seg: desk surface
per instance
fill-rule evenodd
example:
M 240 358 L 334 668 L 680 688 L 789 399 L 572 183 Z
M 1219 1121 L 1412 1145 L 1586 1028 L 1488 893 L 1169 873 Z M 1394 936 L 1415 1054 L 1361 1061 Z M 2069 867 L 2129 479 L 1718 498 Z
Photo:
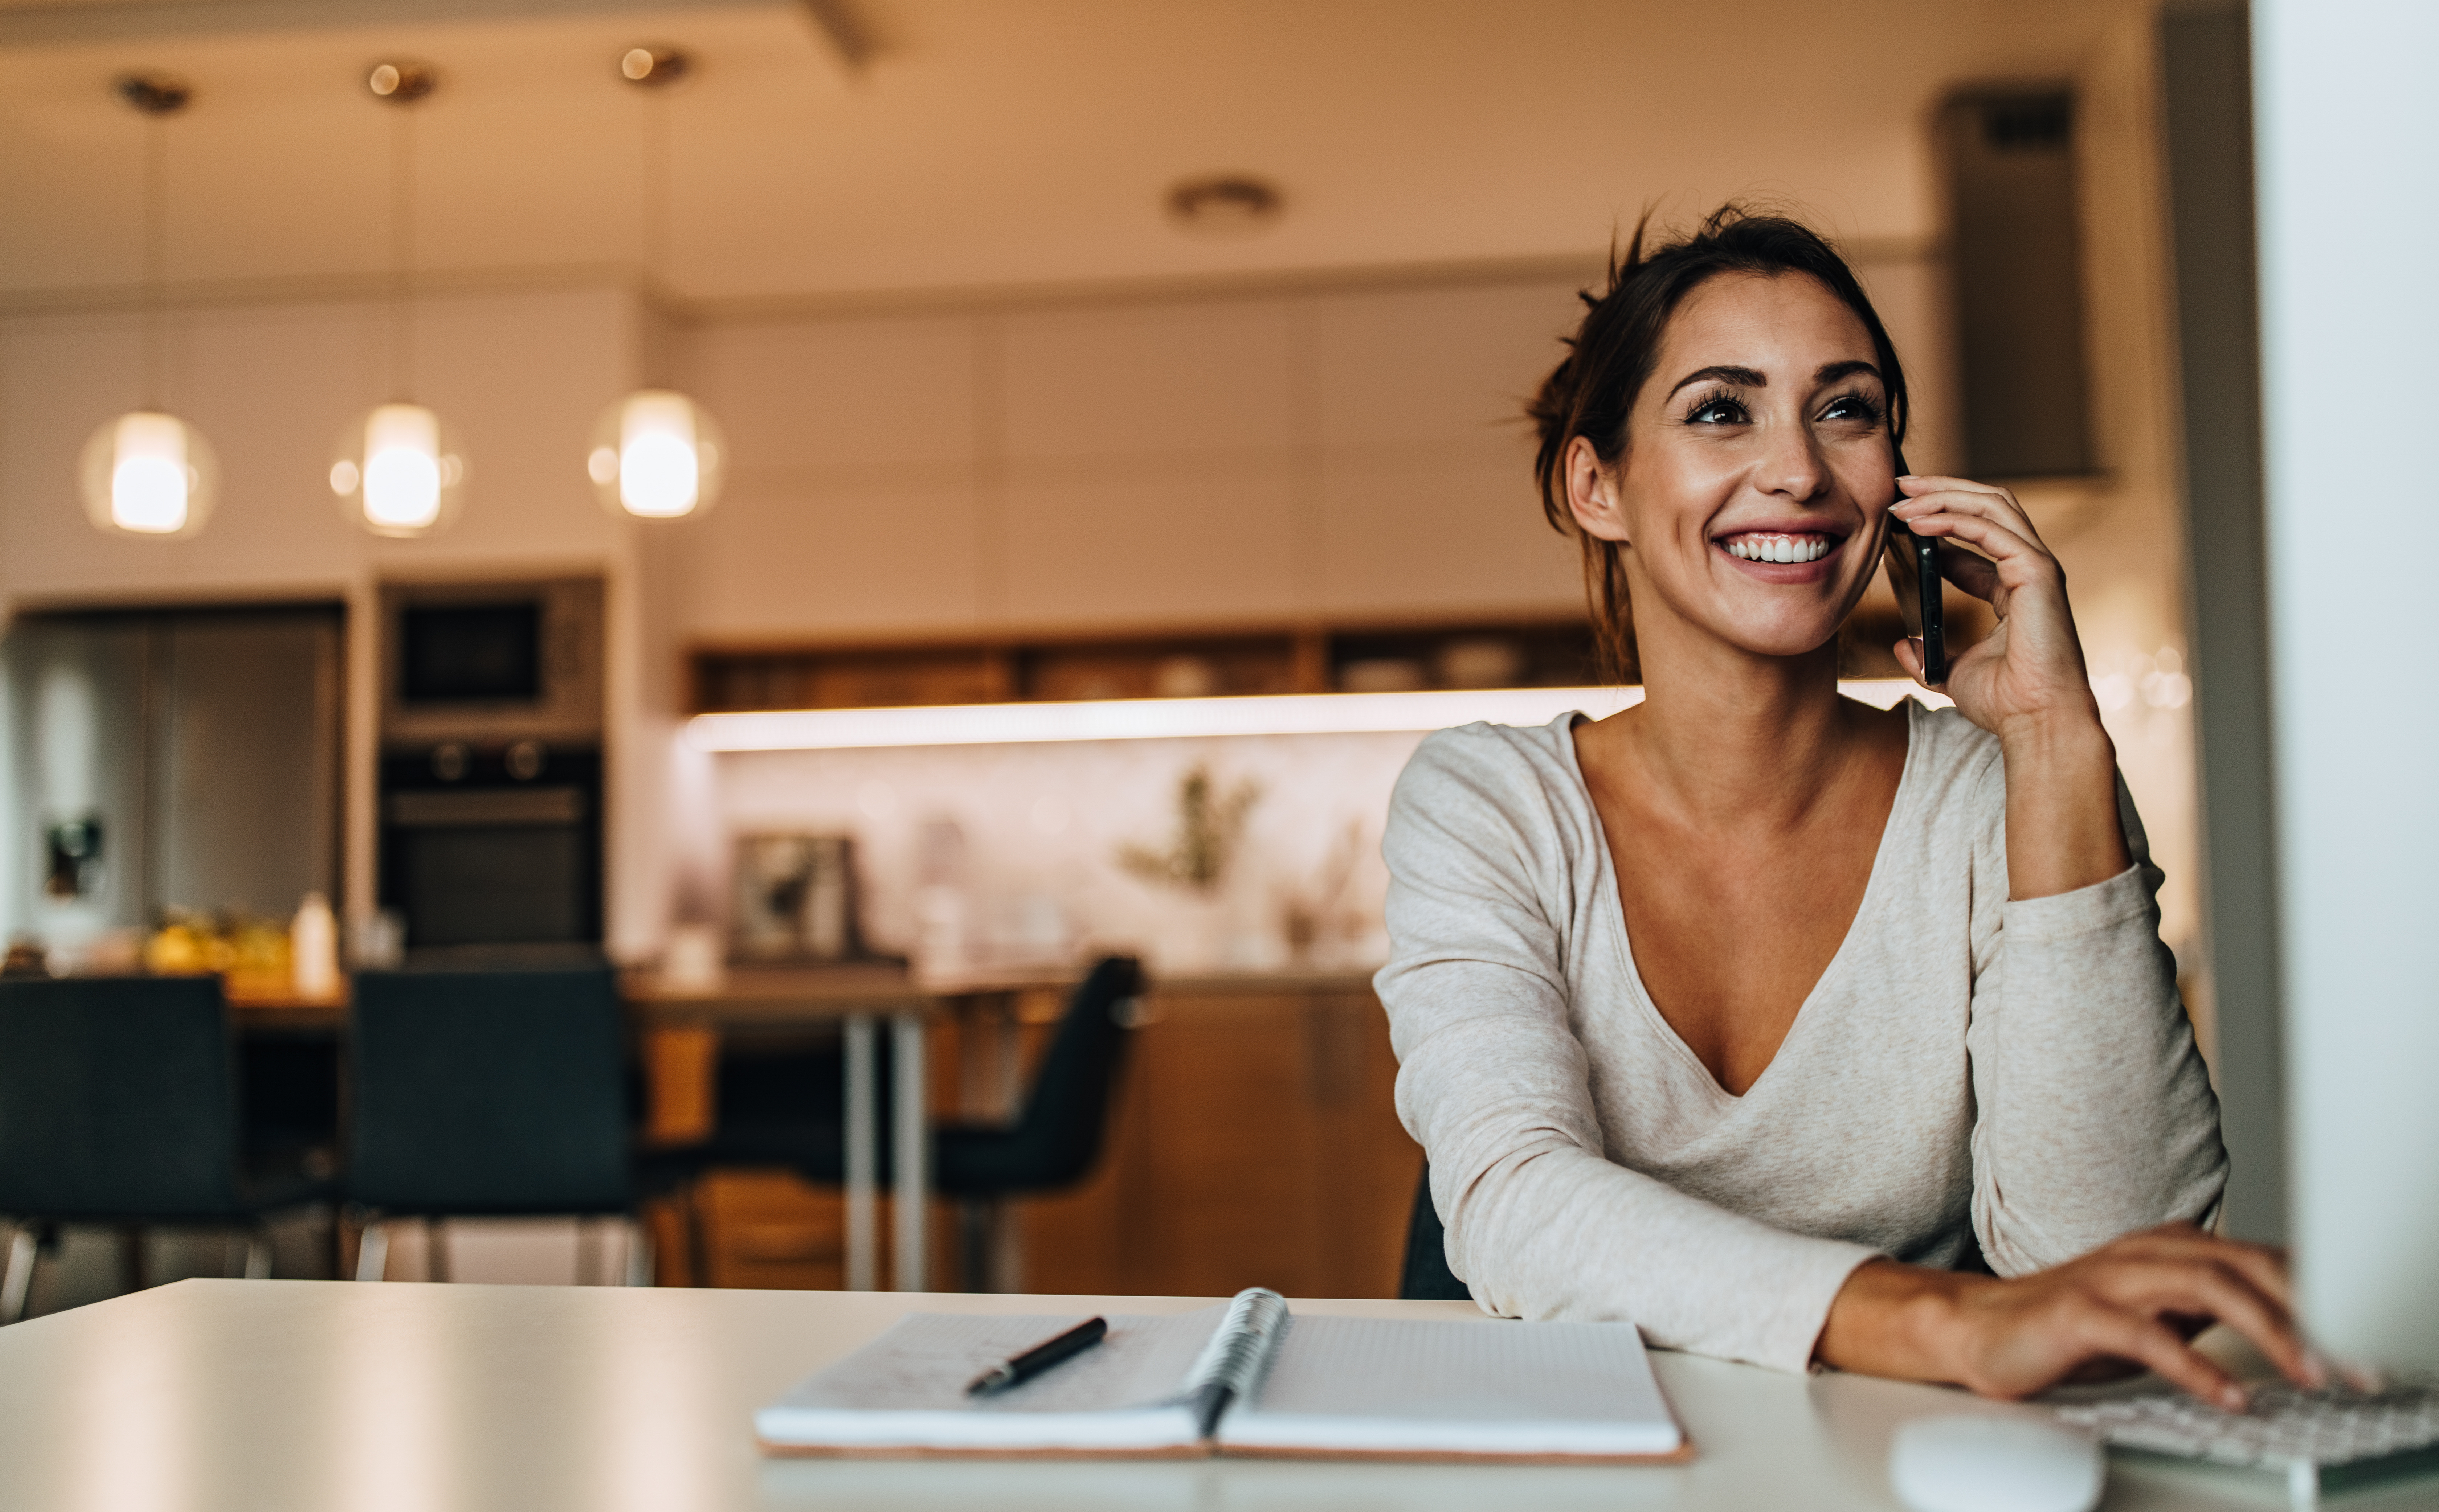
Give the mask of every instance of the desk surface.
M 0 1502 L 12 1506 L 329 1512 L 339 1509 L 696 1512 L 753 1508 L 1169 1509 L 1392 1508 L 1880 1509 L 1893 1506 L 1882 1468 L 1890 1431 L 1906 1418 L 1947 1412 L 2024 1412 L 1934 1389 L 1834 1375 L 1804 1379 L 1683 1355 L 1655 1354 L 1659 1377 L 1700 1452 L 1686 1468 L 1560 1468 L 1206 1461 L 1116 1464 L 831 1462 L 763 1459 L 751 1442 L 750 1413 L 803 1375 L 870 1339 L 903 1310 L 1171 1311 L 1205 1305 L 1204 1299 L 1070 1298 L 211 1281 L 188 1281 L 0 1329 Z M 2116 1461 L 2106 1507 L 2161 1512 L 2284 1505 L 2282 1485 L 2206 1468 Z M 1467 1303 L 1298 1302 L 1301 1311 L 1486 1321 Z M 2346 1512 L 2430 1507 L 2439 1491 L 2427 1478 L 2347 1498 Z

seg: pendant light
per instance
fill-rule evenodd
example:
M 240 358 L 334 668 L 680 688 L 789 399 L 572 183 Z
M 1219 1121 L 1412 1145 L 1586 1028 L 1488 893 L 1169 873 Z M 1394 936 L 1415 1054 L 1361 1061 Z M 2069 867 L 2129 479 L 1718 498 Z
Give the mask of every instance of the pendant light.
M 86 441 L 80 458 L 80 489 L 90 520 L 103 532 L 160 540 L 193 536 L 204 527 L 218 494 L 218 460 L 201 431 L 163 409 L 163 282 L 166 244 L 165 119 L 188 104 L 192 91 L 184 80 L 159 74 L 128 74 L 114 80 L 113 91 L 123 103 L 144 115 L 143 244 L 142 407 L 103 423 Z
M 365 82 L 372 96 L 397 109 L 393 120 L 390 223 L 390 400 L 359 415 L 340 432 L 328 481 L 348 517 L 370 533 L 393 539 L 432 535 L 452 522 L 462 503 L 468 470 L 462 446 L 449 422 L 413 399 L 414 317 L 411 279 L 414 252 L 415 166 L 414 106 L 435 93 L 439 78 L 430 64 L 387 61 L 373 67 Z
M 711 414 L 686 395 L 667 387 L 645 387 L 613 402 L 596 419 L 591 438 L 586 469 L 603 507 L 613 513 L 646 519 L 672 519 L 703 513 L 716 502 L 725 479 L 726 438 Z M 620 78 L 645 92 L 642 165 L 643 259 L 649 284 L 658 285 L 667 263 L 669 201 L 668 90 L 689 72 L 690 59 L 671 46 L 636 46 L 619 59 Z

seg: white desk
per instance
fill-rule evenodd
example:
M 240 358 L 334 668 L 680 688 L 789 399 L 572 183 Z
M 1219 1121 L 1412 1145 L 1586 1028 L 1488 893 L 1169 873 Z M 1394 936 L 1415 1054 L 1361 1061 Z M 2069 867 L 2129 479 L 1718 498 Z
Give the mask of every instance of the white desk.
M 1659 1376 L 1700 1453 L 1685 1468 L 1553 1468 L 1219 1461 L 1093 1464 L 766 1460 L 753 1447 L 749 1414 L 798 1377 L 873 1337 L 902 1310 L 1170 1311 L 1204 1305 L 1198 1300 L 190 1281 L 0 1329 L 0 1505 L 57 1512 L 123 1508 L 144 1512 L 703 1512 L 743 1508 L 1074 1509 L 1291 1512 L 1300 1508 L 1715 1509 L 1718 1512 L 1824 1512 L 1892 1506 L 1882 1468 L 1890 1430 L 1907 1417 L 1949 1411 L 2021 1412 L 1936 1390 L 1847 1377 L 1794 1378 L 1693 1357 L 1657 1354 Z M 2280 1487 L 2223 1471 L 2117 1462 L 2107 1506 L 2160 1512 L 2282 1505 Z M 1298 1301 L 1302 1311 L 1479 1319 L 1469 1304 Z M 2439 1483 L 2426 1478 L 2346 1498 L 2343 1512 L 2439 1506 Z

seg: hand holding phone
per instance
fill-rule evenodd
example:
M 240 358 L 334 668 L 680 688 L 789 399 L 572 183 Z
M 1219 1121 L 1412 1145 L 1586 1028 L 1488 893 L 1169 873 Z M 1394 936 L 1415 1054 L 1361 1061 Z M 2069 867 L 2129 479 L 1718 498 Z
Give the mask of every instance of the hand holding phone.
M 1936 542 L 1913 533 L 1902 521 L 1890 514 L 1884 544 L 1886 575 L 1896 597 L 1907 634 L 1920 644 L 1923 661 L 1922 682 L 1934 687 L 1948 681 L 1949 664 L 1944 643 L 1944 610 Z M 1910 472 L 1900 450 L 1896 454 L 1896 473 L 1901 476 Z M 1901 489 L 1895 503 L 1904 499 Z

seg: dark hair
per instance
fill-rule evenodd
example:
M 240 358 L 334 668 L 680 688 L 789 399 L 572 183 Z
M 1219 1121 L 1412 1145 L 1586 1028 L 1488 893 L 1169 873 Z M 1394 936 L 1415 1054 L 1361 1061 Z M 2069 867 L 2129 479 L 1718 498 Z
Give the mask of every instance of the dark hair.
M 1625 450 L 1627 418 L 1656 365 L 1668 322 L 1684 298 L 1706 280 L 1719 274 L 1802 275 L 1815 278 L 1857 315 L 1871 338 L 1887 397 L 1891 436 L 1901 445 L 1910 415 L 1906 382 L 1893 345 L 1862 288 L 1842 257 L 1822 235 L 1787 216 L 1756 212 L 1732 203 L 1708 214 L 1693 234 L 1646 253 L 1647 210 L 1622 258 L 1612 251 L 1605 293 L 1581 292 L 1587 310 L 1576 332 L 1563 340 L 1571 352 L 1546 379 L 1525 411 L 1540 432 L 1535 470 L 1545 515 L 1555 529 L 1579 539 L 1603 675 L 1616 681 L 1634 675 L 1633 631 L 1620 544 L 1581 531 L 1569 507 L 1563 457 L 1574 436 L 1585 436 L 1604 462 L 1614 463 Z

